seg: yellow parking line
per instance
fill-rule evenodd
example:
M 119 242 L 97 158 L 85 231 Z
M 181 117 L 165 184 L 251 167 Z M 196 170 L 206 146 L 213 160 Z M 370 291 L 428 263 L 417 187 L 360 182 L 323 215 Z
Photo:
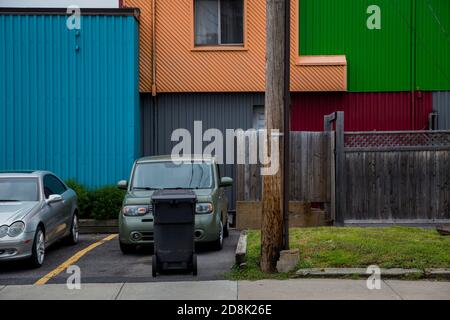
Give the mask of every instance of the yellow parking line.
M 37 285 L 42 285 L 46 284 L 49 280 L 56 276 L 69 267 L 75 263 L 86 254 L 102 244 L 115 238 L 119 235 L 113 234 L 97 242 L 92 244 L 84 249 L 78 252 L 70 258 L 56 268 L 40 279 L 34 284 Z

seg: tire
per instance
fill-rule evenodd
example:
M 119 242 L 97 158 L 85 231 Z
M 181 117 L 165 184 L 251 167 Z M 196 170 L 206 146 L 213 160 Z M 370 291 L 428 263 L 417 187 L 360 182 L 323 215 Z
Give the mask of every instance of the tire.
M 30 259 L 30 263 L 31 267 L 35 268 L 39 268 L 43 265 L 45 258 L 45 234 L 42 227 L 39 226 L 36 231 L 33 243 L 32 250 L 32 254 Z
M 158 256 L 154 255 L 152 257 L 152 276 L 155 277 L 157 276 L 157 257 Z
M 192 272 L 193 276 L 197 276 L 197 255 L 195 254 L 193 254 L 192 270 Z
M 79 235 L 79 231 L 78 218 L 77 214 L 74 214 L 73 216 L 72 223 L 70 231 L 70 233 L 65 240 L 65 242 L 69 245 L 75 245 L 78 243 Z
M 224 227 L 222 228 L 224 228 L 223 233 L 224 238 L 230 237 L 229 236 L 229 226 L 228 219 L 227 219 Z
M 155 248 L 153 243 L 149 248 L 149 252 L 153 255 L 155 254 Z
M 224 230 L 223 224 L 221 220 L 220 225 L 220 229 L 218 237 L 218 239 L 212 243 L 213 250 L 218 251 L 222 250 L 223 248 Z
M 119 242 L 120 248 L 123 254 L 128 255 L 126 254 L 131 254 L 136 252 L 136 245 L 125 244 L 121 242 Z

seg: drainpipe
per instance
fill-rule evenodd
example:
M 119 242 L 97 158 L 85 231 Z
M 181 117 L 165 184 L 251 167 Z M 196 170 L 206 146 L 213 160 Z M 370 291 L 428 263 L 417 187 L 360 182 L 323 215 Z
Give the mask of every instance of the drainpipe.
M 156 76 L 156 0 L 152 0 L 152 84 L 151 88 L 152 92 L 152 96 L 153 120 L 153 150 L 154 155 L 158 155 L 159 153 L 158 138 L 157 140 L 159 130 L 158 125 L 158 103 L 156 95 L 157 95 Z
M 152 96 L 156 96 L 157 92 L 156 83 L 156 0 L 152 0 Z
M 412 7 L 411 18 L 411 84 L 412 88 L 411 95 L 412 103 L 411 101 L 412 113 L 412 130 L 416 130 L 416 100 L 416 96 L 415 91 L 417 90 L 416 85 L 416 27 L 416 0 L 411 0 Z

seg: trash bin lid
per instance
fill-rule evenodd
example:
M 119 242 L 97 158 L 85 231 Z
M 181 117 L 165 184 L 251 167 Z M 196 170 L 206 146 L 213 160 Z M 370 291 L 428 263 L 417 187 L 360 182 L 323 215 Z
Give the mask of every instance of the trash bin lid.
M 162 189 L 164 190 L 159 190 L 154 193 L 152 197 L 152 201 L 155 202 L 177 201 L 188 202 L 195 202 L 197 198 L 196 194 L 191 190 L 187 189 Z

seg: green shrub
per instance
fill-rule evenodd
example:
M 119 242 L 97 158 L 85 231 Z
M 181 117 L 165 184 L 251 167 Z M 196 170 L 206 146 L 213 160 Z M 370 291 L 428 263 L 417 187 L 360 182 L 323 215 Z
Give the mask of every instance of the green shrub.
M 99 220 L 116 219 L 118 218 L 118 214 L 121 208 L 123 199 L 125 195 L 125 191 L 119 189 L 115 186 L 108 186 L 94 190 L 90 190 L 81 184 L 72 179 L 69 180 L 65 183 L 78 194 L 78 206 L 81 219 L 94 219 Z
M 125 195 L 125 191 L 119 189 L 115 186 L 108 186 L 96 190 L 91 193 L 92 209 L 91 214 L 91 218 L 99 220 L 117 219 L 121 208 L 123 199 Z
M 78 199 L 79 217 L 85 219 L 90 218 L 91 213 L 92 209 L 91 197 L 91 193 L 86 187 L 72 179 L 69 180 L 65 182 L 69 187 L 75 191 L 78 197 Z

